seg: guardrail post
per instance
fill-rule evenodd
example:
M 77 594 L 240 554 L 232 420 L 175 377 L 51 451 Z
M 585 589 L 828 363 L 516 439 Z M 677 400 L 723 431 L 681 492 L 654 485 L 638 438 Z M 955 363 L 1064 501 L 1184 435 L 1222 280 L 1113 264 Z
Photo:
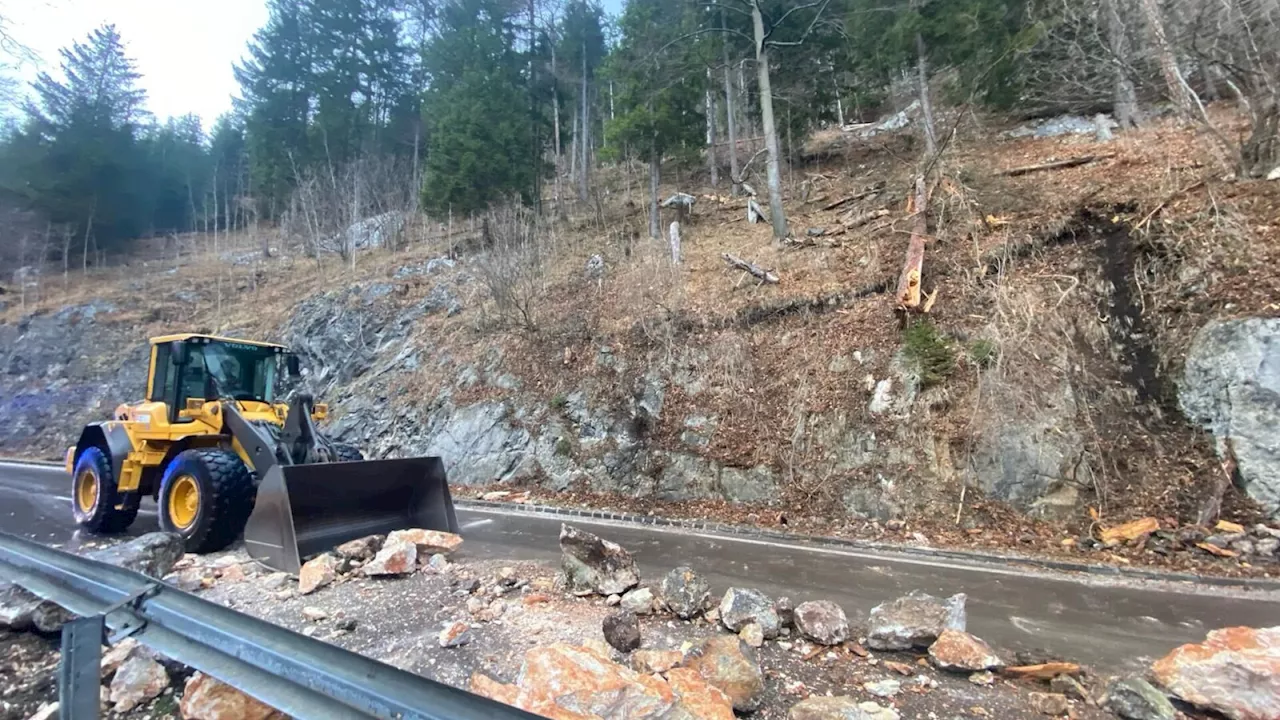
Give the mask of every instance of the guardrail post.
M 99 716 L 102 644 L 105 629 L 104 616 L 97 616 L 74 619 L 63 625 L 61 635 L 61 659 L 58 679 L 59 711 L 61 720 L 97 720 Z

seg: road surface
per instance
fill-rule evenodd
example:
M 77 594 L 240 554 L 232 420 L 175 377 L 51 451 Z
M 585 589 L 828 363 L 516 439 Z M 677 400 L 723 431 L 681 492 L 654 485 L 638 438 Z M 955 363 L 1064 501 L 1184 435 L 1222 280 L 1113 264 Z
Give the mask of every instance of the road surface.
M 1145 581 L 1124 581 L 1081 574 L 1053 574 L 1007 564 L 968 562 L 828 546 L 797 540 L 791 543 L 572 517 L 569 521 L 620 543 L 636 555 L 643 577 L 653 584 L 675 564 L 689 565 L 706 577 L 717 592 L 731 586 L 754 587 L 774 597 L 785 595 L 797 602 L 827 598 L 841 604 L 855 625 L 861 624 L 872 606 L 915 589 L 941 595 L 968 593 L 968 631 L 1007 651 L 1031 651 L 1080 662 L 1106 672 L 1136 671 L 1179 644 L 1200 640 L 1208 630 L 1229 625 L 1270 626 L 1280 618 L 1280 592 Z M 71 521 L 68 477 L 60 468 L 0 462 L 0 530 L 72 550 L 86 539 Z M 560 517 L 485 508 L 458 508 L 466 556 L 558 563 Z M 158 529 L 154 507 L 145 505 L 129 534 L 138 534 Z

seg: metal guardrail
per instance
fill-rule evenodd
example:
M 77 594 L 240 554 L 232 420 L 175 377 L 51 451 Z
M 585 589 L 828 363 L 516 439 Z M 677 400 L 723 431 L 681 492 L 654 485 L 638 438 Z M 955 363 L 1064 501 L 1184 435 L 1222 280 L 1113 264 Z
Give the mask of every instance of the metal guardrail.
M 408 672 L 196 597 L 139 573 L 44 546 L 0 532 L 0 564 L 8 579 L 84 618 L 64 626 L 59 688 L 63 718 L 90 720 L 97 717 L 100 655 L 105 634 L 113 643 L 130 636 L 164 656 L 202 671 L 293 717 L 302 719 L 379 718 L 402 720 L 532 720 L 538 716 Z

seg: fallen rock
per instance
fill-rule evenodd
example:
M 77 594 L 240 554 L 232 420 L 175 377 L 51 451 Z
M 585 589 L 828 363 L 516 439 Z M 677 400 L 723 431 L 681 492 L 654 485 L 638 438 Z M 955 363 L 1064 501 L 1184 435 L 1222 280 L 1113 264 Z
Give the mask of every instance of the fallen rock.
M 41 599 L 23 588 L 15 585 L 8 585 L 0 589 L 0 628 L 6 628 L 18 631 L 25 630 L 33 626 L 32 616 L 36 609 L 42 603 Z
M 751 622 L 742 627 L 738 634 L 739 638 L 748 645 L 753 648 L 758 648 L 762 646 L 764 641 L 763 631 L 757 623 Z
M 455 621 L 444 628 L 438 635 L 438 645 L 442 648 L 451 648 L 461 646 L 470 643 L 470 627 L 467 623 L 460 621 Z
M 882 698 L 891 698 L 897 695 L 901 689 L 901 683 L 893 679 L 882 679 L 882 680 L 864 683 L 863 686 L 864 691 L 874 696 Z
M 983 687 L 989 687 L 994 685 L 996 678 L 994 674 L 988 671 L 982 671 L 973 673 L 969 675 L 968 680 L 972 684 Z
M 706 682 L 724 692 L 732 701 L 734 709 L 739 712 L 751 712 L 759 708 L 763 701 L 764 684 L 762 671 L 753 651 L 736 636 L 718 635 L 700 640 L 686 653 L 682 666 L 696 670 Z
M 169 573 L 184 553 L 184 541 L 180 535 L 173 533 L 151 532 L 131 540 L 89 553 L 87 557 L 150 576 L 159 579 Z
M 108 680 L 116 671 L 134 652 L 138 648 L 139 644 L 135 638 L 128 637 L 103 652 L 100 663 L 101 677 Z
M 1157 518 L 1152 517 L 1146 517 L 1114 527 L 1102 529 L 1099 536 L 1102 543 L 1108 546 L 1114 546 L 1122 542 L 1130 541 L 1154 532 L 1160 528 Z
M 610 660 L 608 656 L 584 647 L 557 644 L 528 650 L 516 681 L 517 691 L 514 706 L 551 718 L 575 719 L 597 717 L 639 719 L 664 717 L 677 703 L 671 687 L 659 677 L 637 673 Z
M 28 717 L 27 720 L 53 720 L 59 717 L 60 702 L 54 701 L 55 702 L 42 704 L 35 713 Z
M 331 583 L 336 579 L 339 560 L 334 554 L 324 553 L 308 561 L 301 566 L 299 573 L 298 593 L 304 595 L 313 593 L 318 589 Z
M 648 588 L 637 588 L 628 592 L 620 598 L 620 602 L 622 609 L 629 611 L 638 615 L 647 615 L 652 613 L 654 604 L 654 596 L 652 590 Z
M 794 617 L 795 607 L 792 600 L 788 597 L 784 596 L 779 598 L 775 601 L 775 611 L 777 612 L 782 627 L 794 627 Z
M 59 632 L 63 625 L 76 617 L 73 613 L 50 601 L 42 601 L 36 608 L 31 616 L 31 623 L 38 630 L 45 633 L 52 633 Z
M 560 535 L 560 546 L 562 553 L 562 565 L 568 589 L 576 595 L 600 594 L 605 596 L 623 593 L 639 584 L 640 578 L 632 555 L 617 544 L 563 523 Z
M 415 545 L 417 552 L 424 555 L 439 554 L 447 555 L 455 551 L 463 542 L 463 538 L 456 534 L 440 531 L 414 528 L 394 531 L 389 533 L 383 546 L 398 543 L 409 543 Z
M 661 598 L 669 610 L 682 619 L 690 619 L 702 613 L 709 607 L 711 598 L 710 589 L 706 582 L 690 568 L 682 566 L 671 570 L 663 579 L 660 590 Z
M 735 716 L 732 701 L 726 693 L 706 682 L 697 671 L 687 668 L 674 668 L 666 673 L 667 682 L 678 698 L 677 705 L 679 710 L 683 710 L 689 720 L 734 720 Z
M 431 572 L 438 573 L 446 572 L 450 564 L 444 554 L 436 553 L 431 555 L 426 564 L 425 569 Z
M 638 618 L 634 613 L 624 610 L 610 614 L 605 617 L 602 623 L 602 630 L 605 641 L 613 648 L 624 653 L 637 649 L 641 645 L 640 628 Z
M 1063 695 L 1055 693 L 1031 692 L 1028 697 L 1028 702 L 1032 709 L 1044 715 L 1057 716 L 1067 715 L 1069 708 L 1068 699 Z
M 1105 707 L 1126 720 L 1174 720 L 1177 716 L 1176 710 L 1166 696 L 1141 677 L 1130 677 L 1116 680 L 1108 688 L 1101 704 Z
M 416 568 L 418 545 L 412 542 L 394 540 L 389 536 L 388 540 L 378 552 L 375 557 L 362 567 L 363 574 L 370 577 L 385 576 L 398 576 L 412 573 Z
M 970 672 L 995 669 L 1003 665 L 1000 659 L 986 642 L 964 631 L 947 629 L 943 631 L 928 650 L 929 657 L 934 666 L 944 670 Z
M 869 701 L 861 702 L 848 696 L 815 696 L 802 701 L 791 708 L 787 716 L 788 720 L 899 720 L 899 714 L 894 710 Z
M 647 674 L 664 673 L 670 670 L 681 662 L 684 654 L 676 650 L 637 650 L 631 656 L 632 667 L 635 671 Z
M 1088 701 L 1090 700 L 1089 694 L 1084 686 L 1078 681 L 1070 675 L 1059 675 L 1052 678 L 1049 683 L 1051 691 L 1063 694 L 1071 698 Z
M 821 645 L 837 645 L 847 640 L 849 636 L 849 626 L 844 611 L 836 603 L 829 601 L 804 602 L 795 607 L 793 616 L 795 626 L 802 636 Z
M 612 594 L 607 597 L 605 601 L 606 606 L 613 607 L 620 606 L 622 597 L 617 594 Z
M 169 684 L 169 675 L 161 664 L 146 654 L 134 652 L 118 667 L 110 684 L 109 700 L 117 713 L 125 713 L 142 704 L 159 696 Z
M 470 692 L 509 705 L 516 705 L 519 688 L 513 684 L 507 684 L 493 679 L 486 675 L 477 672 L 472 674 L 469 683 Z
M 919 591 L 914 591 L 908 595 L 877 606 L 871 610 L 869 619 L 868 644 L 871 648 L 881 650 L 906 650 L 915 647 L 929 647 L 945 629 L 964 630 L 966 623 L 965 594 L 957 594 L 944 601 Z
M 333 549 L 339 557 L 354 560 L 366 561 L 374 557 L 383 544 L 383 537 L 379 535 L 371 535 L 346 542 Z
M 302 615 L 307 621 L 318 622 L 328 618 L 328 613 L 324 610 L 320 608 L 311 606 L 307 606 L 302 609 Z
M 1267 720 L 1280 717 L 1280 626 L 1262 629 L 1234 627 L 1215 630 L 1209 633 L 1204 643 L 1183 645 L 1155 663 L 1153 669 L 1156 680 L 1177 697 L 1196 706 L 1216 711 L 1234 720 Z
M 287 720 L 288 716 L 213 677 L 197 672 L 186 683 L 179 707 L 183 720 Z
M 759 625 L 765 639 L 777 638 L 781 625 L 780 620 L 771 600 L 761 592 L 747 588 L 731 588 L 726 591 L 719 606 L 720 622 L 731 631 L 737 633 L 746 625 L 753 622 Z

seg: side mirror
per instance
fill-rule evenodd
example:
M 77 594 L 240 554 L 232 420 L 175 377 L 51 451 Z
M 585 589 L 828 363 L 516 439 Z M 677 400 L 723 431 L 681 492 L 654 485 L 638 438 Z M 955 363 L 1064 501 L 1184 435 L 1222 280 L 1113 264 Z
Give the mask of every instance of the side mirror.
M 286 356 L 286 364 L 288 375 L 295 378 L 301 375 L 300 363 L 297 355 L 290 354 Z
M 176 365 L 186 365 L 189 360 L 188 347 L 184 342 L 175 340 L 169 343 L 170 354 L 171 362 Z

